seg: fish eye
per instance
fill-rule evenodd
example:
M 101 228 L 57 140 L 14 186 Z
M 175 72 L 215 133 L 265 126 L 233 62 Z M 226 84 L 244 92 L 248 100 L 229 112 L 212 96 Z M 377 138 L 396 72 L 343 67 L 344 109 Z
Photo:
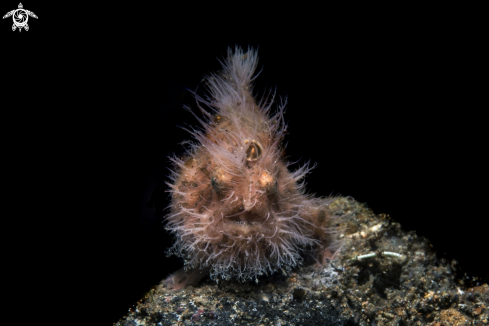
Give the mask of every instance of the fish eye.
M 274 182 L 269 183 L 267 187 L 266 188 L 269 195 L 273 195 L 277 194 L 278 190 L 278 183 L 276 179 Z
M 222 193 L 221 194 L 229 188 L 229 184 L 231 181 L 228 174 L 223 171 L 224 170 L 218 169 L 217 169 L 211 178 L 211 185 L 214 190 L 218 193 Z
M 223 194 L 226 189 L 226 187 L 223 183 L 223 182 L 218 179 L 219 178 L 213 177 L 211 179 L 211 185 L 215 192 L 219 194 Z

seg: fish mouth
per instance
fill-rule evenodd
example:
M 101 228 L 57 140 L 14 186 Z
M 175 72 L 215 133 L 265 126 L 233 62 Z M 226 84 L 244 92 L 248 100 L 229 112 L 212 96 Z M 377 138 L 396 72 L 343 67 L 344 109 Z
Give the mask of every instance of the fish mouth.
M 267 220 L 270 221 L 270 213 L 265 214 L 265 216 L 255 213 L 251 211 L 244 211 L 240 211 L 235 213 L 224 216 L 223 224 L 222 225 L 222 229 L 230 235 L 239 236 L 239 235 L 246 236 L 258 233 L 264 231 L 263 227 L 267 222 Z
M 261 225 L 265 223 L 267 219 L 267 216 L 262 216 L 258 214 L 248 211 L 243 211 L 245 212 L 240 212 L 236 214 L 233 214 L 225 216 L 224 219 L 227 224 L 233 224 L 245 226 Z

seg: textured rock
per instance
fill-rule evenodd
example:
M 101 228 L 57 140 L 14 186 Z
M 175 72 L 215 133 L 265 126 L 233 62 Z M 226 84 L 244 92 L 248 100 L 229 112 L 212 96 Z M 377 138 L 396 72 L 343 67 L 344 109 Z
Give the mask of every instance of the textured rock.
M 234 281 L 220 281 L 216 283 L 207 278 L 196 287 L 190 286 L 179 292 L 171 292 L 162 284 L 149 292 L 116 326 L 141 325 L 439 325 L 489 325 L 489 286 L 485 284 L 470 288 L 455 282 L 455 261 L 449 262 L 437 258 L 427 239 L 417 236 L 414 231 L 404 232 L 400 225 L 384 214 L 377 215 L 351 198 L 338 197 L 330 205 L 331 212 L 344 218 L 344 227 L 348 228 L 344 235 L 346 241 L 340 259 L 326 266 L 320 266 L 314 260 L 305 262 L 291 272 L 277 273 L 267 278 L 260 278 L 258 283 L 241 283 Z M 397 254 L 382 255 L 386 252 L 392 252 Z M 368 258 L 361 257 L 375 252 Z

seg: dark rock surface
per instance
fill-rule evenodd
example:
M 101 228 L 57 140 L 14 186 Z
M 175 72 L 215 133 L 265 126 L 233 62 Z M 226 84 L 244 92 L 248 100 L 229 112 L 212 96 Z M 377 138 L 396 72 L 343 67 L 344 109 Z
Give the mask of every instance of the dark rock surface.
M 195 288 L 191 286 L 179 292 L 172 293 L 161 284 L 152 290 L 115 325 L 119 326 L 164 325 L 370 325 L 489 325 L 489 286 L 485 284 L 469 287 L 455 279 L 456 261 L 449 262 L 438 258 L 427 239 L 417 236 L 414 231 L 404 232 L 400 225 L 384 214 L 376 215 L 364 206 L 350 198 L 339 197 L 329 205 L 333 214 L 344 216 L 347 229 L 344 235 L 346 242 L 340 258 L 326 266 L 307 261 L 292 271 L 260 279 L 258 283 L 242 283 L 221 280 L 217 283 L 207 279 Z

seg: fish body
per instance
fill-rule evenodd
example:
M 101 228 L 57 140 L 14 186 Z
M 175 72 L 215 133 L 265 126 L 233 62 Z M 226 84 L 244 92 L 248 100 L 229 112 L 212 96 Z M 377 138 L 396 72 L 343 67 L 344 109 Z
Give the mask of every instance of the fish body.
M 205 118 L 198 118 L 203 128 L 189 130 L 196 142 L 191 144 L 183 158 L 171 157 L 174 164 L 169 185 L 172 197 L 170 214 L 165 217 L 166 228 L 176 235 L 176 242 L 169 252 L 183 258 L 187 271 L 203 269 L 208 270 L 211 278 L 236 279 L 243 281 L 249 279 L 257 280 L 259 275 L 272 273 L 279 270 L 287 270 L 301 263 L 305 249 L 311 250 L 319 261 L 324 261 L 325 253 L 337 252 L 340 244 L 335 238 L 334 217 L 329 213 L 328 206 L 331 198 L 316 198 L 305 193 L 303 178 L 312 168 L 307 164 L 295 171 L 290 171 L 283 155 L 282 141 L 286 131 L 284 120 L 285 103 L 280 104 L 273 115 L 271 111 L 274 97 L 257 102 L 252 93 L 254 75 L 257 65 L 257 52 L 251 48 L 245 53 L 239 47 L 229 51 L 221 72 L 208 76 L 205 81 L 210 95 L 205 99 L 197 96 L 198 104 Z M 177 283 L 186 284 L 184 273 L 180 272 L 180 278 L 171 277 L 168 282 L 178 289 Z M 203 109 L 203 105 L 208 106 L 210 110 Z

